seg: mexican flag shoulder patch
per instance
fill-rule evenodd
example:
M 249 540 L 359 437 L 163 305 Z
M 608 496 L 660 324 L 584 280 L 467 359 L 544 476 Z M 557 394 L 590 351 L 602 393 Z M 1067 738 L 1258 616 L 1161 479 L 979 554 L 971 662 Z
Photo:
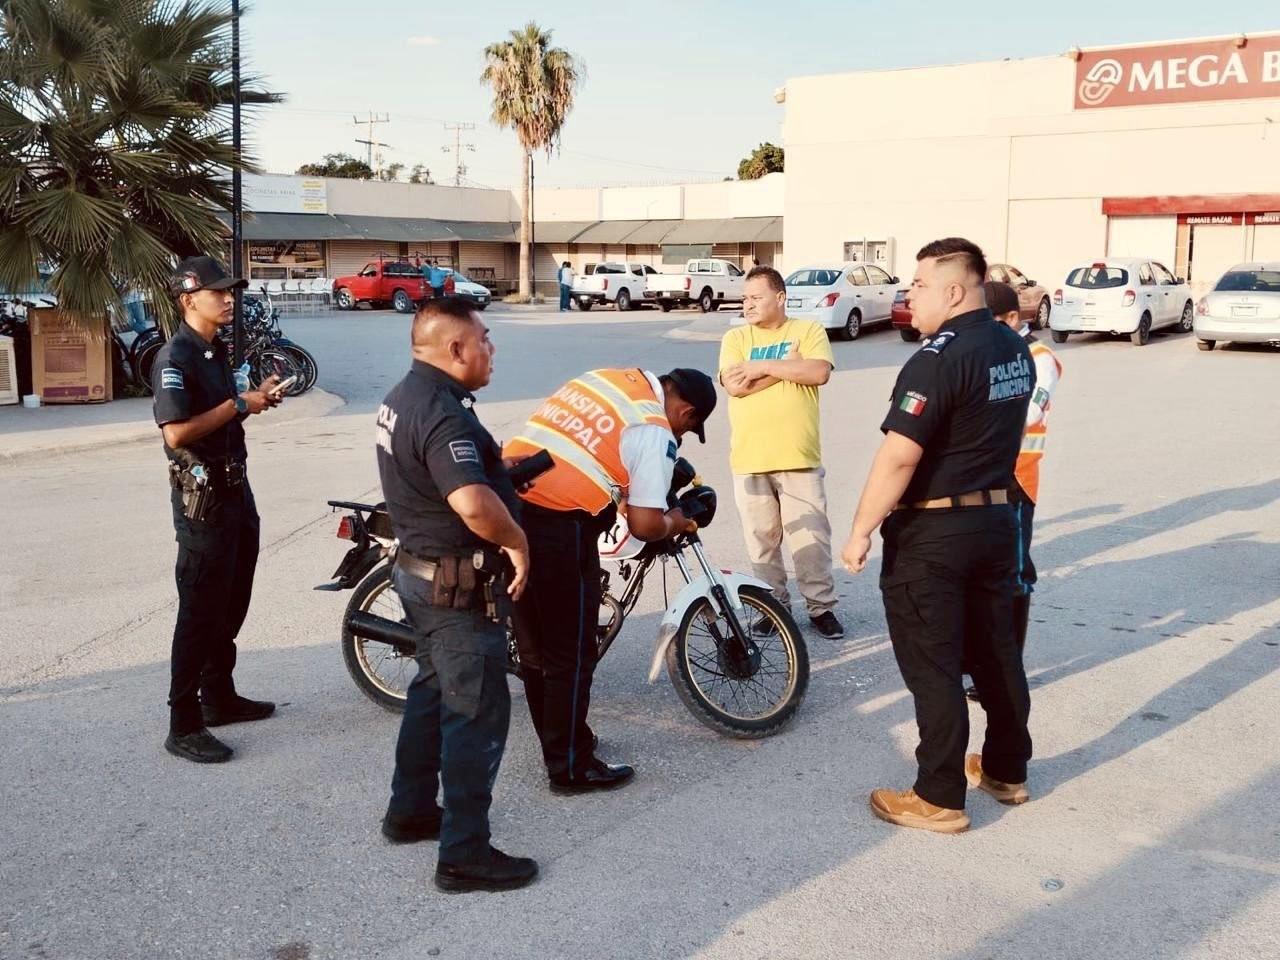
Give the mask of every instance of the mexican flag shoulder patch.
M 907 391 L 898 404 L 899 409 L 913 416 L 920 416 L 924 411 L 927 401 L 927 397 L 915 391 Z

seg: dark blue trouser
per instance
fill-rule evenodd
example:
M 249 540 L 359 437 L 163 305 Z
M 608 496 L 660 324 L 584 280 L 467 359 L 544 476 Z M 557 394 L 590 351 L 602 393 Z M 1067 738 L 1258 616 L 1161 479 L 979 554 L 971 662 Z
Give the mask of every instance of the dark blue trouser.
M 181 491 L 171 489 L 171 504 L 178 548 L 175 576 L 179 600 L 171 652 L 170 731 L 181 736 L 204 727 L 199 703 L 230 699 L 235 693 L 232 675 L 236 661 L 236 638 L 245 619 L 250 602 L 259 548 L 259 517 L 248 481 L 222 491 L 219 505 L 207 521 L 190 521 L 183 515 Z
M 487 853 L 490 836 L 488 816 L 493 788 L 506 743 L 510 714 L 510 698 L 506 676 L 506 638 L 504 628 L 474 610 L 457 610 L 429 605 L 431 585 L 398 569 L 393 571 L 393 583 L 417 637 L 418 673 L 410 685 L 396 749 L 396 762 L 388 813 L 398 815 L 432 815 L 440 809 L 436 798 L 443 785 L 443 814 L 439 846 L 439 862 L 456 865 L 478 861 Z
M 571 285 L 561 283 L 559 286 L 560 294 L 559 309 L 562 311 L 567 311 L 571 309 L 570 304 Z

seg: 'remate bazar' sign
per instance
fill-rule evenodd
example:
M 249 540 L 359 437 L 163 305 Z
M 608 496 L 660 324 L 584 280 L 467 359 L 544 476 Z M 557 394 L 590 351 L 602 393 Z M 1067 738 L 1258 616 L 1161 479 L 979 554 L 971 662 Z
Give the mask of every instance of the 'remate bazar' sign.
M 1280 36 L 1249 37 L 1242 48 L 1237 38 L 1090 51 L 1084 51 L 1076 64 L 1075 110 L 1085 109 L 1257 98 L 1280 98 Z

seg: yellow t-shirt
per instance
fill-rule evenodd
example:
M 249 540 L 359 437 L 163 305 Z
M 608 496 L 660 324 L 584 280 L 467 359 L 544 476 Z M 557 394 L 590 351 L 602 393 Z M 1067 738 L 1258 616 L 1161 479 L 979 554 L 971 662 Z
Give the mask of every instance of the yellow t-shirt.
M 731 470 L 735 475 L 815 468 L 821 465 L 818 388 L 781 381 L 753 395 L 728 399 L 728 408 L 731 430 Z M 815 321 L 788 319 L 776 329 L 766 330 L 749 324 L 730 330 L 722 340 L 719 362 L 719 372 L 739 362 L 754 359 L 822 359 L 834 365 L 830 343 L 824 328 Z

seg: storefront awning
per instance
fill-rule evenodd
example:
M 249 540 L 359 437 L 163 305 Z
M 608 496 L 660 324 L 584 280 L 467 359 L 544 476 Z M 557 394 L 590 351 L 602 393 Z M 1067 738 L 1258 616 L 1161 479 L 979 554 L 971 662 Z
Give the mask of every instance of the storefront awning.
M 782 235 L 782 217 L 753 217 L 749 218 L 731 218 L 711 220 L 688 220 L 678 222 L 662 239 L 661 243 L 681 245 L 716 243 L 781 241 Z
M 338 218 L 356 231 L 359 238 L 369 240 L 393 242 L 417 242 L 446 241 L 455 239 L 454 235 L 442 221 L 428 219 L 343 215 Z
M 650 221 L 640 220 L 621 220 L 617 221 L 601 221 L 594 224 L 573 238 L 574 243 L 611 244 L 636 243 L 630 235 L 645 227 Z
M 465 241 L 519 242 L 519 225 L 506 222 L 465 221 L 442 221 L 457 239 Z
M 595 221 L 537 221 L 533 228 L 536 242 L 540 244 L 573 242 L 580 233 L 594 225 Z M 517 242 L 518 242 L 520 223 L 513 224 Z
M 666 236 L 682 221 L 674 220 L 652 220 L 646 222 L 627 237 L 626 243 L 637 245 L 658 245 L 664 242 Z
M 243 221 L 243 235 L 246 240 L 331 240 L 362 239 L 363 235 L 337 217 L 327 214 L 261 213 L 246 211 Z M 218 217 L 230 228 L 230 214 L 219 210 Z

